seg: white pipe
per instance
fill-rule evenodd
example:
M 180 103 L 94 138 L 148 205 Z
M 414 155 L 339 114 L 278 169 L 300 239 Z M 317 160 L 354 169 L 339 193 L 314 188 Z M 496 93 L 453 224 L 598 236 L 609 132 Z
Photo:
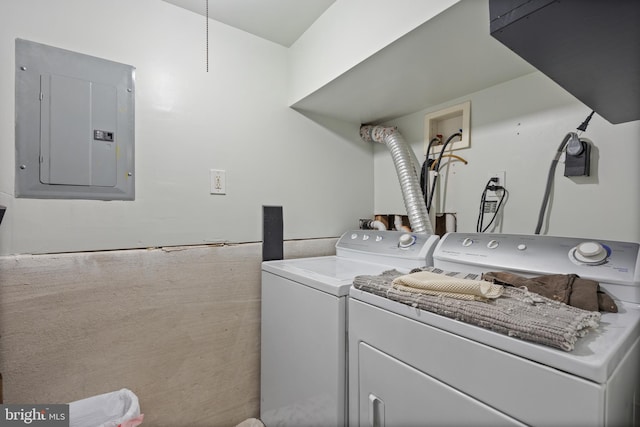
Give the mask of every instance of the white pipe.
M 381 231 L 386 231 L 387 229 L 386 225 L 381 221 L 377 220 L 373 220 L 369 219 L 370 220 L 363 220 L 361 224 L 361 228 L 364 229 L 375 229 Z
M 455 232 L 457 231 L 456 222 L 456 217 L 454 213 L 445 213 L 446 232 Z
M 411 231 L 408 227 L 404 226 L 401 215 L 395 215 L 394 218 L 394 225 L 396 230 L 399 231 L 407 231 L 407 232 Z
M 373 141 L 386 144 L 391 154 L 396 170 L 402 192 L 405 206 L 411 227 L 413 232 L 421 234 L 433 234 L 433 230 L 420 187 L 419 180 L 411 156 L 411 150 L 405 142 L 396 127 L 385 127 L 379 126 L 363 125 L 360 129 L 360 135 L 363 140 L 368 141 Z
M 383 222 L 376 220 L 369 222 L 370 227 L 377 230 L 382 231 L 388 230 L 387 229 Z
M 430 208 L 428 212 L 431 223 L 435 223 L 437 214 L 440 213 L 440 184 L 442 181 L 441 179 L 436 182 L 435 188 L 430 187 L 434 193 L 432 199 Z M 434 170 L 428 170 L 429 183 L 433 183 L 439 173 L 439 172 Z

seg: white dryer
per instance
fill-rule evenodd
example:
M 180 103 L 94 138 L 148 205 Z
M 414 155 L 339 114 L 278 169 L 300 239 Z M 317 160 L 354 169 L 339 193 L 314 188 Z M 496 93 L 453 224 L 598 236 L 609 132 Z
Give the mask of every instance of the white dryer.
M 347 296 L 354 277 L 363 274 L 378 274 L 394 268 L 405 271 L 430 264 L 438 237 L 390 231 L 358 230 L 345 233 L 336 243 L 336 256 L 317 257 L 263 262 L 262 267 L 261 392 L 260 418 L 267 427 L 282 426 L 300 427 L 307 426 L 345 426 L 347 422 L 347 343 L 346 336 L 347 314 Z
M 440 240 L 434 253 L 434 266 L 448 271 L 478 273 L 493 271 L 508 271 L 524 276 L 558 273 L 575 273 L 581 277 L 596 280 L 617 302 L 619 313 L 603 313 L 598 329 L 579 339 L 573 351 L 567 352 L 513 338 L 352 288 L 349 301 L 349 418 L 350 426 L 418 426 L 422 425 L 481 426 L 515 425 L 552 426 L 640 426 L 640 244 L 634 243 L 540 236 L 464 233 L 449 233 Z

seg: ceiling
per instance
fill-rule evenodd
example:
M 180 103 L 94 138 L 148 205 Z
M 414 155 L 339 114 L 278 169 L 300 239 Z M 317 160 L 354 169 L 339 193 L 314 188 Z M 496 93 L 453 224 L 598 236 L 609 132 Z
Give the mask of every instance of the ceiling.
M 333 4 L 336 0 L 208 0 L 208 17 L 212 19 L 242 30 L 286 47 L 290 47 L 313 23 L 321 15 Z M 164 1 L 207 17 L 206 6 L 207 0 L 164 0 Z
M 291 104 L 297 111 L 317 114 L 355 123 L 379 123 L 455 99 L 535 71 L 533 67 L 489 35 L 489 9 L 488 0 L 461 1 L 398 39 L 316 90 Z M 208 13 L 210 18 L 287 47 L 294 43 L 336 0 L 209 0 Z M 206 17 L 206 0 L 162 0 Z
M 489 35 L 489 13 L 488 0 L 466 0 L 457 3 L 385 47 L 307 96 L 293 103 L 291 107 L 299 111 L 321 114 L 350 122 L 377 124 L 459 98 L 535 71 L 533 67 Z

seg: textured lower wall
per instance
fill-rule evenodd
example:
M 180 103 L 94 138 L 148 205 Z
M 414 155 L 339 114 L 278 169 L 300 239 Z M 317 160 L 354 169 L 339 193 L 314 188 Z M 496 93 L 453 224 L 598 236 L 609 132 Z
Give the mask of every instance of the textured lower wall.
M 248 244 L 27 256 L 0 257 L 0 371 L 3 375 L 4 403 L 63 403 L 126 387 L 138 394 L 146 426 L 233 426 L 246 418 L 259 416 L 260 278 L 261 243 Z M 289 258 L 332 254 L 335 239 L 285 242 L 285 256 Z

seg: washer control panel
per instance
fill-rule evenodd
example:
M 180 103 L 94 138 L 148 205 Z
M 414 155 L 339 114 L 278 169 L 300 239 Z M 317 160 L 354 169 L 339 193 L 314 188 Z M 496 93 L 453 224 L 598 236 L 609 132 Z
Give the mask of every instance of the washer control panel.
M 411 268 L 428 265 L 432 265 L 432 254 L 439 239 L 437 235 L 420 234 L 394 231 L 364 230 L 357 230 L 344 233 L 336 244 L 336 254 L 340 256 L 365 260 L 394 265 L 404 260 Z
M 617 284 L 625 287 L 617 296 L 622 300 L 640 303 L 640 243 L 549 236 L 476 233 L 449 233 L 440 240 L 434 252 L 434 265 L 440 268 L 461 271 L 478 272 L 499 270 L 517 272 L 527 275 L 560 274 L 576 274 L 581 277 L 595 280 L 603 284 Z

